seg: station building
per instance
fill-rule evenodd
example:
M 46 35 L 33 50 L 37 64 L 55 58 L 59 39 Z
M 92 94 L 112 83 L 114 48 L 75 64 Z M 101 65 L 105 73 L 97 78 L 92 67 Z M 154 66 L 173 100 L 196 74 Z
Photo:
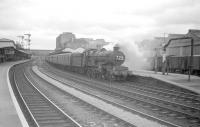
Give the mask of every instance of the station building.
M 0 63 L 7 61 L 14 61 L 18 60 L 27 59 L 31 58 L 31 56 L 30 52 L 26 51 L 17 44 L 14 44 L 16 43 L 12 40 L 4 38 L 0 39 Z
M 9 60 L 12 55 L 14 54 L 14 50 L 16 47 L 14 41 L 9 39 L 3 38 L 1 39 L 0 40 L 0 63 L 5 61 Z
M 166 50 L 166 54 L 169 56 L 179 56 L 181 57 L 186 56 L 190 56 L 191 54 L 191 39 L 178 39 L 180 40 L 175 40 L 171 41 L 171 42 L 167 48 Z M 165 40 L 164 44 L 165 44 L 171 39 L 177 38 L 192 37 L 193 39 L 193 55 L 200 55 L 200 30 L 191 29 L 190 28 L 186 34 L 169 34 L 168 36 Z M 162 45 L 159 47 L 157 48 L 162 48 Z M 161 42 L 159 43 L 164 43 L 162 42 Z
M 162 50 L 163 45 L 164 45 L 171 39 L 175 38 L 188 37 L 192 37 L 194 41 L 194 47 L 193 54 L 196 55 L 200 55 L 200 30 L 194 29 L 189 29 L 187 33 L 185 34 L 168 34 L 168 36 L 166 37 L 155 37 L 154 39 L 148 40 L 144 40 L 138 43 L 139 48 L 143 51 L 147 53 L 146 54 L 145 56 L 149 57 L 153 57 L 155 53 L 156 51 L 158 56 L 161 56 L 162 52 L 163 51 L 159 51 Z M 168 56 L 190 56 L 191 52 L 191 40 L 189 39 L 181 39 L 179 40 L 175 40 L 171 41 L 170 45 L 167 47 L 166 52 Z

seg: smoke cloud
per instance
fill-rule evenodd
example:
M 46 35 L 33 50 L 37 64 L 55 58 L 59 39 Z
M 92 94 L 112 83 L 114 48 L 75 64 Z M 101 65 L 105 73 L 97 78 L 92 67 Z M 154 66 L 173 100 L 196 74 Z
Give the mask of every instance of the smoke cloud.
M 137 43 L 133 42 L 128 42 L 128 41 L 126 42 L 111 43 L 103 47 L 107 49 L 108 50 L 112 50 L 115 45 L 118 44 L 120 48 L 120 52 L 121 50 L 125 55 L 125 63 L 122 65 L 129 67 L 129 70 L 133 71 L 136 70 L 140 70 L 144 69 L 148 70 L 150 67 L 150 65 L 148 61 L 147 60 L 147 56 L 145 56 L 146 52 L 146 51 L 139 49 L 139 45 L 138 47 Z

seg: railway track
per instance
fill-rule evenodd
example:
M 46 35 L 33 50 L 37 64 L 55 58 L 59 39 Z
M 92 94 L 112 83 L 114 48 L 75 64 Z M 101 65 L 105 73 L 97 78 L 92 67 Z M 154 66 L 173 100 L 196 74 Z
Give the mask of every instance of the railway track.
M 140 93 L 144 94 L 142 95 L 151 96 L 152 98 L 156 98 L 159 100 L 163 100 L 163 99 L 167 101 L 168 102 L 172 102 L 186 107 L 190 107 L 193 109 L 195 109 L 200 110 L 200 95 L 197 94 L 188 90 L 182 89 L 183 88 L 178 88 L 178 90 L 174 89 L 174 90 L 167 89 L 163 89 L 159 87 L 160 88 L 150 86 L 142 85 L 145 83 L 138 83 L 134 82 L 134 84 L 129 82 L 124 83 L 122 82 L 119 83 L 115 82 L 116 83 L 112 86 L 114 87 L 130 91 L 134 91 Z M 82 78 L 83 80 L 85 79 L 83 78 Z M 174 87 L 176 87 L 175 85 Z M 181 90 L 183 91 L 180 91 Z
M 50 84 L 45 81 L 42 82 L 41 78 L 35 75 L 35 76 L 31 73 L 30 69 L 27 69 L 16 67 L 13 72 L 14 72 L 13 78 L 18 90 L 23 101 L 23 102 L 28 110 L 28 112 L 24 112 L 30 114 L 31 118 L 31 120 L 32 118 L 34 123 L 31 123 L 31 126 L 36 127 L 34 126 L 41 127 L 45 126 L 60 127 L 91 127 L 95 126 L 102 127 L 106 126 L 111 127 L 135 127 L 135 125 L 133 125 L 104 111 L 95 107 L 94 106 L 87 103 L 65 92 Z M 84 110 L 90 114 L 92 114 L 92 118 L 93 117 L 97 117 L 98 121 L 96 122 L 83 123 L 80 119 L 77 119 L 77 117 L 83 115 L 80 111 L 80 109 Z M 66 108 L 67 107 L 63 101 L 67 102 L 71 101 L 76 104 L 72 108 L 73 110 L 77 110 L 78 114 L 73 114 L 67 111 Z M 44 89 L 45 84 L 48 89 Z M 62 98 L 62 101 L 60 101 L 60 98 Z M 84 116 L 85 117 L 87 118 L 87 116 Z M 79 116 L 74 116 L 77 115 Z
M 94 87 L 94 83 L 96 83 L 95 87 L 98 87 L 98 89 L 102 89 L 101 92 L 104 92 L 104 94 L 108 94 L 109 92 L 109 96 L 116 96 L 116 97 L 121 100 L 127 100 L 123 102 L 129 103 L 134 101 L 136 102 L 131 104 L 142 106 L 142 107 L 148 109 L 146 110 L 150 110 L 156 114 L 153 114 L 157 117 L 164 117 L 171 118 L 166 120 L 172 121 L 170 122 L 177 121 L 174 123 L 178 123 L 181 124 L 181 123 L 186 126 L 199 126 L 200 121 L 199 119 L 200 113 L 199 109 L 195 109 L 195 108 L 182 105 L 168 101 L 164 101 L 160 99 L 155 98 L 151 98 L 147 96 L 142 95 L 134 94 L 129 91 L 129 92 L 121 90 L 112 86 L 112 88 L 110 89 L 111 86 L 106 86 L 105 85 L 103 90 L 102 84 L 98 84 L 97 82 L 93 82 L 93 86 L 92 84 L 91 86 L 91 81 L 88 82 L 87 80 L 79 79 L 79 81 L 78 82 L 86 85 L 90 84 L 89 88 Z M 73 76 L 70 77 L 69 75 L 66 76 L 71 78 L 69 79 L 77 82 L 77 77 L 73 78 Z M 60 73 L 61 75 L 59 76 L 63 76 L 64 75 L 61 71 Z M 105 89 L 105 87 L 106 87 L 108 88 Z M 104 91 L 107 90 L 107 92 Z M 55 69 L 54 72 L 55 74 Z M 158 114 L 160 115 L 155 115 Z
M 79 111 L 78 114 L 79 115 L 84 115 L 84 118 L 88 119 L 87 117 L 90 119 L 91 116 L 98 120 L 96 122 L 95 120 L 91 122 L 85 122 L 79 119 L 80 123 L 83 124 L 83 127 L 91 127 L 95 126 L 100 127 L 123 127 L 136 127 L 136 126 L 125 121 L 96 107 L 86 102 L 81 99 L 74 96 L 60 89 L 55 86 L 50 84 L 46 81 L 42 79 L 29 69 L 28 73 L 27 71 L 28 77 L 33 80 L 34 83 L 42 89 L 43 89 L 44 93 L 52 97 L 49 97 L 56 102 L 55 103 L 59 105 L 60 106 L 62 110 L 68 112 L 77 119 L 80 117 L 75 115 L 69 111 L 68 110 L 68 108 L 66 111 L 65 104 L 67 103 L 63 103 L 64 100 L 64 102 L 68 101 L 72 101 L 76 104 L 74 106 L 73 104 L 73 109 Z M 85 113 L 81 114 L 82 110 L 86 110 L 87 111 L 85 112 L 89 112 L 89 116 L 88 115 L 88 113 L 84 114 Z M 43 84 L 42 86 L 38 84 Z M 52 93 L 56 93 L 54 94 L 52 96 Z M 56 100 L 61 100 L 60 102 Z M 36 80 L 36 79 L 40 79 L 41 80 Z M 76 106 L 77 104 L 78 106 L 78 107 Z M 44 85 L 47 84 L 46 86 Z M 67 101 L 66 99 L 67 97 Z M 96 116 L 97 118 L 95 118 Z
M 149 91 L 157 92 L 161 92 L 162 95 L 162 93 L 165 94 L 169 94 L 185 98 L 190 99 L 196 100 L 200 100 L 200 95 L 196 93 L 186 89 L 166 83 L 162 81 L 158 81 L 157 79 L 153 79 L 148 77 L 143 77 L 142 80 L 137 79 L 139 77 L 137 77 L 131 81 L 126 82 L 125 85 L 130 86 L 141 89 L 147 89 Z M 148 78 L 149 80 L 149 81 L 147 80 Z M 136 77 L 134 77 L 132 77 L 134 78 Z M 134 83 L 134 87 L 133 85 Z
M 191 109 L 195 109 L 200 110 L 200 95 L 194 94 L 185 93 L 177 92 L 176 94 L 174 90 L 173 93 L 172 93 L 168 91 L 167 93 L 166 89 L 159 89 L 159 88 L 157 89 L 139 86 L 139 84 L 138 83 L 132 84 L 129 83 L 131 82 L 125 83 L 121 82 L 119 83 L 115 82 L 113 86 L 112 84 L 112 87 L 119 88 L 126 91 L 140 93 L 144 95 L 149 96 L 158 100 L 163 100 L 163 99 L 168 102 L 177 103 L 175 104 L 182 105 L 184 107 L 190 107 Z M 99 83 L 99 85 L 104 85 L 107 83 L 101 84 L 103 83 Z M 80 78 L 81 80 L 85 80 L 84 78 Z M 185 90 L 188 91 L 189 93 L 189 90 Z M 97 83 L 99 82 L 94 82 Z M 109 85 L 110 87 L 110 84 Z
M 45 127 L 49 126 L 58 127 L 80 127 L 82 126 L 78 123 L 72 118 L 64 112 L 50 100 L 31 83 L 24 72 L 22 67 L 21 66 L 17 66 L 14 70 L 14 82 L 21 98 L 26 107 L 28 112 L 32 118 L 34 122 L 35 123 L 30 126 Z
M 180 94 L 181 93 L 172 93 L 168 92 L 168 94 L 165 90 L 164 92 L 161 90 L 157 90 L 150 88 L 146 88 L 139 86 L 135 86 L 131 85 L 128 83 L 119 83 L 121 84 L 116 83 L 116 87 L 120 87 L 119 86 L 124 89 L 128 89 L 132 91 L 137 91 L 146 95 L 150 96 L 154 98 L 163 99 L 169 102 L 171 102 L 187 107 L 192 107 L 190 108 L 200 110 L 200 96 L 198 95 L 193 95 L 189 94 L 189 95 L 184 93 Z

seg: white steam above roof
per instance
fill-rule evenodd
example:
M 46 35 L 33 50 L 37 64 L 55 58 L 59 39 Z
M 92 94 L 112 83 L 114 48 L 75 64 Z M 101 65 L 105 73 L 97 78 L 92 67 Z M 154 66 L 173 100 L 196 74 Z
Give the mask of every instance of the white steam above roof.
M 65 52 L 69 52 L 76 53 L 74 52 L 80 53 L 84 52 L 85 49 L 83 48 L 78 48 L 74 50 L 75 49 L 68 48 L 66 48 L 61 51 Z

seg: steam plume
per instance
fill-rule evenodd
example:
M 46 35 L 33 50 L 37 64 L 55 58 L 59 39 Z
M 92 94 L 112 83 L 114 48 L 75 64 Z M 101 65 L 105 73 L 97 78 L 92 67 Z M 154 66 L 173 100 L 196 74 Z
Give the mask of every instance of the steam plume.
M 144 50 L 142 51 L 135 42 L 130 42 L 126 41 L 128 42 L 121 42 L 117 43 L 120 47 L 120 49 L 125 55 L 126 59 L 124 64 L 122 65 L 129 67 L 129 69 L 133 71 L 134 70 L 149 69 L 150 67 L 150 65 L 147 60 L 147 57 L 145 56 L 146 52 Z M 112 50 L 114 45 L 117 44 L 115 43 L 111 43 L 103 47 L 106 48 L 108 50 Z

